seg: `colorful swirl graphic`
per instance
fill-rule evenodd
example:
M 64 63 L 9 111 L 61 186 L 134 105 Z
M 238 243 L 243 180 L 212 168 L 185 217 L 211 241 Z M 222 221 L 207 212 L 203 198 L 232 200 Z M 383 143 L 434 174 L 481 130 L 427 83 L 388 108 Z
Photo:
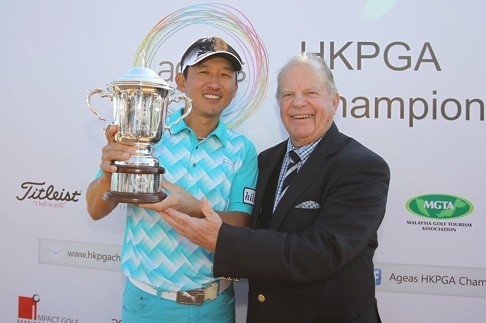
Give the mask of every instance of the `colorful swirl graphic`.
M 228 5 L 212 3 L 187 6 L 178 10 L 161 19 L 149 32 L 136 51 L 134 62 L 134 66 L 150 66 L 159 47 L 168 39 L 176 34 L 179 30 L 195 24 L 201 24 L 211 26 L 227 34 L 233 40 L 228 42 L 239 52 L 244 62 L 244 69 L 248 83 L 246 89 L 240 85 L 237 98 L 224 112 L 222 117 L 228 127 L 235 128 L 257 111 L 262 104 L 268 90 L 268 55 L 265 47 L 249 20 L 238 10 Z

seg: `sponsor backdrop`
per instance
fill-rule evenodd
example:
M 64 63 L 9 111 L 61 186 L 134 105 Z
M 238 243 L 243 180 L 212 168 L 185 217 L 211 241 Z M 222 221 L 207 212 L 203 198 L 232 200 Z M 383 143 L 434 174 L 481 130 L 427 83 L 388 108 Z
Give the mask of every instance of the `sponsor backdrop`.
M 3 142 L 1 199 L 3 210 L 0 304 L 0 322 L 102 323 L 119 322 L 124 279 L 119 269 L 125 207 L 121 205 L 109 216 L 97 222 L 90 220 L 85 207 L 85 190 L 98 169 L 105 125 L 86 107 L 85 98 L 90 89 L 103 88 L 133 66 L 145 65 L 154 69 L 172 85 L 181 52 L 198 37 L 220 35 L 241 52 L 245 62 L 236 103 L 224 114 L 228 124 L 249 136 L 260 151 L 286 138 L 280 123 L 274 98 L 277 71 L 289 57 L 304 50 L 324 56 L 334 72 L 342 98 L 337 118 L 338 127 L 382 155 L 391 164 L 392 176 L 387 214 L 379 232 L 380 245 L 375 257 L 377 297 L 384 323 L 483 322 L 486 315 L 486 259 L 483 248 L 486 244 L 485 137 L 486 64 L 484 57 L 485 4 L 480 1 L 404 1 L 396 0 L 328 1 L 230 1 L 210 2 L 145 0 L 67 1 L 0 0 L 0 80 Z M 238 300 L 237 309 L 238 323 L 245 320 L 247 282 L 237 282 Z M 107 98 L 93 97 L 92 102 L 100 114 L 111 120 L 112 104 Z

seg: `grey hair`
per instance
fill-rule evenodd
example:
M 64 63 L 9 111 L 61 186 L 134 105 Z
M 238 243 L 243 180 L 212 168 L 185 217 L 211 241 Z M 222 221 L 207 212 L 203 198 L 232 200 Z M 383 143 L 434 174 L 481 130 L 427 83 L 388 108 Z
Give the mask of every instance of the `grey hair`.
M 338 91 L 332 72 L 323 58 L 317 55 L 305 52 L 298 55 L 291 58 L 280 70 L 277 77 L 277 86 L 276 97 L 279 101 L 281 79 L 286 72 L 293 66 L 301 64 L 306 65 L 312 69 L 316 74 L 324 77 L 324 81 L 327 86 L 329 93 L 331 97 L 335 95 Z

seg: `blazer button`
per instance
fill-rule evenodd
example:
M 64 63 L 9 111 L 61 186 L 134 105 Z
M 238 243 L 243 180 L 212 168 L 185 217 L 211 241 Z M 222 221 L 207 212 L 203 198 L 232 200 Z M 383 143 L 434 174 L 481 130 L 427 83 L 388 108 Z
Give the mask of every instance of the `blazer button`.
M 258 301 L 262 303 L 265 302 L 265 296 L 263 294 L 259 294 L 258 297 Z

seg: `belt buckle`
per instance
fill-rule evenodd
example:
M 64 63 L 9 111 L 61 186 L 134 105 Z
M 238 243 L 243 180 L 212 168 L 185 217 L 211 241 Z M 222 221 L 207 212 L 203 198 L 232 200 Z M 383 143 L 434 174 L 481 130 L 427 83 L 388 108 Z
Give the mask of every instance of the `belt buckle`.
M 177 292 L 176 301 L 176 302 L 180 304 L 191 305 L 197 305 L 199 306 L 203 304 L 205 299 L 205 294 L 204 289 L 196 289 L 192 290 L 186 291 L 181 291 Z

